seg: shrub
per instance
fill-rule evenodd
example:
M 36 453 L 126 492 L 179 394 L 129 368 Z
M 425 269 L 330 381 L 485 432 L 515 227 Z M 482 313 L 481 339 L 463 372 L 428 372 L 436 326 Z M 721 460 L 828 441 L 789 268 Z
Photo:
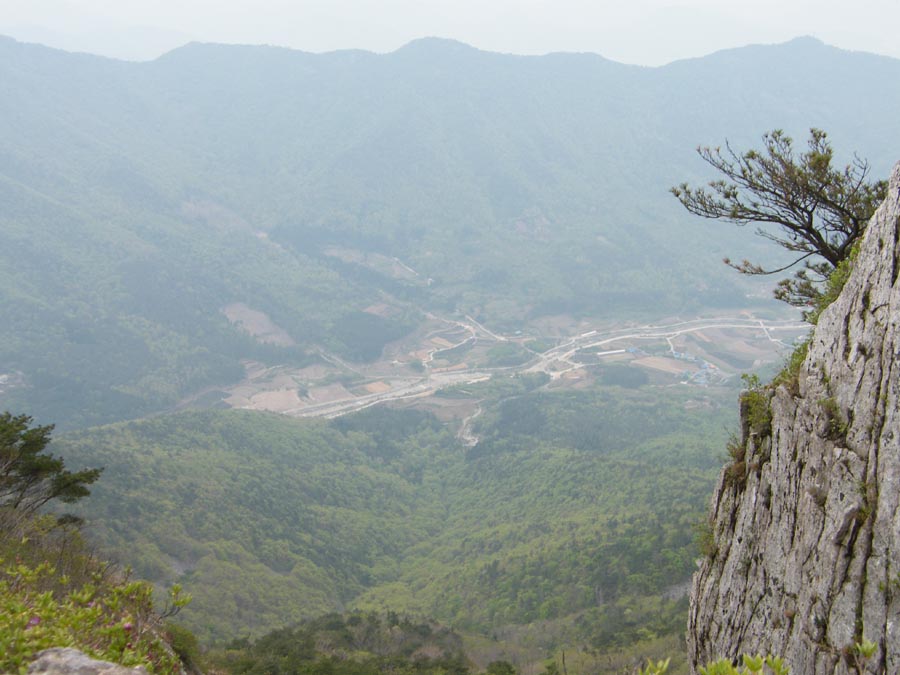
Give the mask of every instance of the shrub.
M 848 258 L 841 261 L 830 273 L 821 293 L 815 300 L 812 309 L 805 313 L 804 319 L 815 326 L 825 308 L 837 299 L 850 276 L 859 248 L 858 242 L 852 249 Z
M 772 416 L 770 402 L 771 393 L 768 387 L 762 385 L 757 375 L 750 375 L 744 374 L 742 378 L 746 388 L 741 394 L 740 401 L 743 412 L 751 433 L 761 438 L 769 436 L 771 431 Z
M 73 646 L 93 657 L 129 666 L 143 665 L 152 673 L 179 673 L 179 659 L 162 638 L 159 631 L 160 618 L 153 611 L 151 586 L 145 582 L 123 579 L 113 583 L 105 582 L 100 572 L 96 576 L 96 583 L 87 583 L 65 591 L 45 590 L 48 586 L 65 584 L 66 579 L 57 577 L 55 568 L 47 561 L 34 566 L 19 563 L 7 564 L 0 572 L 0 672 L 24 673 L 37 652 L 54 646 Z M 185 599 L 177 595 L 172 599 L 175 605 L 185 605 Z
M 809 343 L 808 339 L 799 343 L 794 349 L 789 357 L 783 369 L 777 374 L 773 380 L 773 386 L 784 386 L 795 396 L 799 394 L 799 375 L 801 367 L 807 356 L 809 348 Z
M 844 418 L 839 405 L 834 397 L 829 397 L 820 400 L 819 404 L 822 408 L 826 421 L 826 438 L 833 441 L 838 442 L 845 441 L 848 431 L 848 424 Z
M 742 658 L 743 667 L 737 667 L 729 659 L 722 659 L 708 664 L 698 669 L 699 675 L 754 675 L 765 671 L 774 675 L 788 675 L 789 669 L 780 657 L 766 656 L 751 656 L 745 654 Z M 650 663 L 645 669 L 638 671 L 638 675 L 665 675 L 668 669 L 669 660 L 654 663 Z
M 201 655 L 200 646 L 197 638 L 192 631 L 174 622 L 167 622 L 165 626 L 165 631 L 168 637 L 168 641 L 174 651 L 178 656 L 188 671 L 198 671 Z
M 714 558 L 718 550 L 712 523 L 708 518 L 705 517 L 693 526 L 695 538 L 695 542 L 701 554 L 705 557 L 710 559 Z

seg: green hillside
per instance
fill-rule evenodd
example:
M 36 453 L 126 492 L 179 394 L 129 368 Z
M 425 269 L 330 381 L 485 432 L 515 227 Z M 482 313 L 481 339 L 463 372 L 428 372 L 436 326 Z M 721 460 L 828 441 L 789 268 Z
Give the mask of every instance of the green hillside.
M 393 612 L 381 616 L 371 613 L 331 614 L 290 627 L 271 632 L 251 642 L 245 639 L 232 641 L 226 649 L 215 650 L 206 658 L 216 669 L 231 673 L 269 675 L 273 673 L 330 673 L 334 675 L 371 675 L 375 673 L 389 675 L 465 675 L 470 672 L 470 665 L 466 658 L 461 637 L 453 631 L 432 622 L 416 621 Z
M 654 69 L 625 66 L 590 55 L 511 56 L 486 53 L 446 40 L 420 40 L 386 56 L 354 51 L 316 55 L 275 48 L 191 44 L 149 63 L 127 63 L 0 40 L 0 310 L 7 319 L 0 329 L 0 407 L 25 410 L 69 429 L 166 410 L 187 395 L 241 379 L 245 359 L 272 364 L 309 362 L 320 349 L 354 360 L 376 359 L 385 343 L 413 329 L 423 309 L 458 315 L 467 313 L 500 329 L 516 330 L 531 317 L 564 312 L 610 318 L 659 316 L 745 302 L 744 290 L 719 262 L 725 254 L 753 257 L 752 238 L 688 218 L 666 191 L 671 184 L 698 178 L 704 167 L 691 152 L 697 143 L 755 144 L 764 131 L 779 126 L 801 138 L 813 124 L 831 131 L 837 147 L 870 157 L 875 175 L 884 173 L 899 152 L 883 139 L 898 138 L 900 92 L 882 84 L 900 79 L 900 61 L 826 47 L 813 40 L 735 50 Z M 266 315 L 288 338 L 276 343 L 255 340 L 226 319 L 221 310 L 238 302 Z M 361 311 L 387 298 L 399 312 L 378 318 Z M 408 267 L 401 275 L 365 260 L 374 253 Z
M 376 409 L 330 422 L 295 420 L 272 415 L 235 411 L 192 413 L 115 425 L 64 436 L 54 448 L 72 463 L 107 467 L 86 508 L 92 534 L 142 576 L 164 584 L 181 582 L 195 599 L 181 616 L 203 639 L 255 634 L 304 618 L 349 607 L 415 612 L 479 633 L 544 619 L 557 620 L 588 610 L 605 618 L 609 628 L 601 636 L 589 621 L 577 630 L 582 639 L 608 644 L 624 637 L 621 602 L 653 597 L 689 576 L 696 555 L 691 527 L 703 510 L 728 414 L 684 411 L 689 394 L 647 389 L 629 392 L 614 389 L 593 393 L 583 404 L 594 406 L 589 424 L 595 431 L 592 443 L 541 440 L 526 443 L 498 418 L 490 423 L 495 442 L 488 456 L 478 457 L 459 445 L 449 430 L 425 412 Z M 644 405 L 660 410 L 659 425 L 632 433 L 618 422 L 622 409 Z M 565 422 L 563 396 L 534 393 L 544 398 L 548 426 Z M 698 450 L 693 461 L 678 455 L 688 440 Z M 669 449 L 672 461 L 659 460 L 660 448 Z

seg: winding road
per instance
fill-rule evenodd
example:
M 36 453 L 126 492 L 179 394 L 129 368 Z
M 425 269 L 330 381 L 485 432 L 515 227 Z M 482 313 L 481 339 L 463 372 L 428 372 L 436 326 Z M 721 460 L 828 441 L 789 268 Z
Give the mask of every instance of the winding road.
M 556 380 L 564 374 L 586 366 L 571 360 L 579 350 L 603 347 L 622 341 L 647 340 L 669 340 L 684 334 L 718 328 L 762 331 L 769 340 L 782 346 L 786 346 L 784 342 L 772 336 L 771 330 L 801 331 L 809 327 L 806 323 L 787 320 L 768 321 L 754 318 L 726 317 L 716 319 L 702 318 L 668 324 L 622 328 L 605 332 L 589 331 L 569 339 L 526 362 L 516 366 L 492 368 L 477 368 L 448 372 L 434 372 L 429 368 L 435 352 L 444 350 L 433 350 L 425 362 L 426 373 L 419 377 L 393 378 L 390 391 L 357 396 L 309 405 L 284 411 L 288 415 L 303 417 L 318 417 L 333 418 L 385 402 L 430 396 L 441 389 L 454 385 L 469 384 L 486 380 L 496 373 L 508 374 L 545 372 Z M 465 329 L 470 335 L 464 342 L 480 334 L 496 341 L 509 342 L 512 338 L 495 334 L 467 316 L 470 322 L 441 319 Z M 622 349 L 610 349 L 601 354 L 621 353 Z M 569 366 L 560 368 L 561 363 Z

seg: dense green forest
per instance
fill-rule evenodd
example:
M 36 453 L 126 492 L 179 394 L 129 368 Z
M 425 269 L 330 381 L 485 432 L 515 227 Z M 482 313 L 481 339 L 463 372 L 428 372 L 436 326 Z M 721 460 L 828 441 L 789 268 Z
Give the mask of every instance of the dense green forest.
M 242 379 L 244 360 L 303 365 L 324 351 L 353 360 L 368 360 L 420 322 L 422 310 L 475 317 L 500 330 L 518 330 L 536 316 L 565 313 L 605 318 L 654 317 L 746 303 L 746 290 L 719 262 L 725 254 L 755 255 L 752 236 L 689 219 L 667 193 L 670 184 L 704 177 L 691 148 L 700 142 L 752 145 L 774 125 L 802 137 L 811 124 L 829 130 L 840 148 L 856 148 L 881 175 L 897 153 L 883 139 L 897 137 L 898 92 L 878 83 L 900 79 L 897 60 L 833 49 L 808 38 L 777 46 L 745 48 L 652 69 L 620 65 L 592 55 L 511 56 L 486 53 L 449 41 L 421 40 L 387 55 L 348 51 L 317 55 L 266 47 L 188 45 L 152 62 L 134 64 L 0 40 L 0 312 L 11 319 L 0 326 L 0 407 L 28 411 L 63 428 L 81 428 L 169 409 L 189 395 Z M 278 344 L 255 340 L 222 314 L 234 302 L 264 313 L 290 337 Z M 385 301 L 396 311 L 376 316 L 365 309 Z M 497 353 L 498 364 L 516 357 Z
M 659 595 L 688 579 L 696 554 L 692 527 L 701 515 L 733 412 L 711 399 L 703 409 L 688 404 L 699 395 L 689 390 L 604 388 L 579 394 L 546 392 L 515 386 L 520 393 L 488 408 L 480 427 L 486 449 L 461 447 L 450 429 L 425 412 L 375 409 L 326 422 L 239 411 L 187 413 L 65 434 L 55 448 L 74 463 L 107 467 L 85 510 L 92 534 L 140 575 L 164 585 L 180 582 L 195 596 L 183 619 L 204 640 L 255 634 L 342 607 L 413 612 L 476 633 L 579 614 L 581 622 L 566 629 L 571 636 L 603 648 L 629 641 L 640 628 L 644 636 L 679 631 L 683 607 L 674 601 L 660 605 Z M 540 429 L 522 430 L 520 416 L 540 404 Z M 655 424 L 640 423 L 652 411 Z
M 433 622 L 420 621 L 392 612 L 382 615 L 371 613 L 331 614 L 273 631 L 252 641 L 245 639 L 233 639 L 226 647 L 217 649 L 207 656 L 207 662 L 236 675 L 354 675 L 390 674 L 403 675 L 467 675 L 472 668 L 464 652 L 462 637 L 452 631 Z

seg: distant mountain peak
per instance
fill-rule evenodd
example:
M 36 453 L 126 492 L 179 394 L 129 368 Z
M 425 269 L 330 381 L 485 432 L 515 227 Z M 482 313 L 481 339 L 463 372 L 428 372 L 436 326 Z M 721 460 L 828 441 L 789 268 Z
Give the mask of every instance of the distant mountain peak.
M 829 46 L 821 40 L 811 35 L 805 35 L 796 37 L 781 44 L 780 46 L 816 47 L 816 48 Z
M 463 42 L 454 39 L 435 36 L 427 36 L 412 40 L 401 47 L 396 51 L 400 52 L 408 50 L 449 51 L 480 51 L 474 47 Z

